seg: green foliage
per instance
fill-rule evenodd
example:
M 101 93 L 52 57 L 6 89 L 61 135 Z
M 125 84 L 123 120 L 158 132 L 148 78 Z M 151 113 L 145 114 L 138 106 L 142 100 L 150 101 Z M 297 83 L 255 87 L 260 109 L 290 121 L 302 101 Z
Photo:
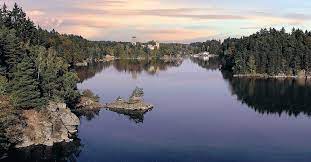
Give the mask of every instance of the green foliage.
M 52 50 L 54 49 L 48 49 L 50 50 L 46 51 L 42 58 L 42 56 L 40 56 L 40 53 L 44 53 L 44 51 L 40 51 L 39 47 L 39 51 L 36 51 L 38 56 L 37 55 L 37 60 L 41 60 L 37 63 L 38 75 L 37 75 L 41 82 L 40 86 L 42 87 L 43 96 L 48 99 L 51 100 L 62 100 L 63 96 L 62 95 L 62 88 L 63 74 L 67 71 L 68 67 L 68 66 L 64 61 L 62 58 L 56 56 L 56 51 Z
M 39 108 L 45 105 L 47 101 L 51 100 L 60 101 L 64 101 L 70 103 L 74 102 L 79 96 L 76 85 L 78 79 L 76 74 L 69 71 L 70 64 L 78 61 L 83 60 L 87 57 L 91 57 L 91 55 L 83 56 L 84 52 L 88 49 L 89 42 L 81 37 L 72 35 L 63 35 L 59 34 L 53 30 L 49 32 L 40 28 L 36 28 L 31 20 L 27 19 L 25 14 L 22 9 L 15 4 L 12 10 L 8 10 L 4 4 L 0 11 L 0 94 L 6 93 L 11 96 L 14 107 L 24 109 Z M 89 50 L 93 57 L 95 51 Z
M 0 95 L 5 95 L 6 91 L 7 93 L 8 83 L 7 78 L 5 76 L 1 76 L 0 74 Z
M 35 77 L 36 76 L 35 67 L 35 63 L 29 58 L 31 57 L 25 56 L 21 62 L 17 64 L 16 70 L 14 71 L 13 76 L 14 80 L 10 83 L 12 88 L 11 87 L 11 92 L 13 100 L 13 105 L 18 108 L 28 109 L 33 108 L 38 108 L 44 105 L 44 101 L 41 97 L 39 88 L 39 84 Z
M 89 98 L 97 102 L 99 101 L 99 96 L 95 95 L 91 90 L 87 89 L 88 90 L 84 90 L 82 93 L 82 96 L 88 98 Z
M 221 42 L 216 40 L 208 40 L 205 42 L 200 42 L 192 43 L 190 44 L 191 50 L 192 51 L 197 54 L 198 53 L 204 52 L 206 51 L 212 54 L 216 54 L 215 55 L 219 54 L 221 46 Z
M 65 102 L 70 104 L 77 100 L 80 95 L 78 91 L 77 92 L 77 87 L 76 83 L 77 83 L 79 79 L 76 73 L 72 72 L 67 72 L 63 75 L 62 80 L 62 86 L 63 97 L 65 101 Z
M 311 75 L 311 62 L 310 58 L 311 54 L 311 32 L 304 32 L 298 29 L 293 29 L 291 33 L 286 33 L 284 28 L 279 31 L 275 29 L 262 29 L 262 30 L 248 37 L 243 37 L 239 39 L 235 39 L 229 38 L 224 41 L 221 48 L 220 56 L 222 60 L 223 68 L 233 70 L 235 74 L 250 74 L 279 75 L 297 75 L 303 71 L 304 71 L 306 75 Z
M 0 30 L 0 58 L 1 75 L 5 75 L 11 79 L 11 76 L 10 76 L 16 65 L 16 64 L 20 62 L 22 57 L 22 44 L 15 35 L 15 31 L 14 29 L 10 30 L 4 27 L 1 27 Z
M 256 64 L 255 59 L 253 55 L 250 55 L 248 61 L 247 60 L 247 65 L 248 73 L 253 74 L 257 73 L 256 72 Z

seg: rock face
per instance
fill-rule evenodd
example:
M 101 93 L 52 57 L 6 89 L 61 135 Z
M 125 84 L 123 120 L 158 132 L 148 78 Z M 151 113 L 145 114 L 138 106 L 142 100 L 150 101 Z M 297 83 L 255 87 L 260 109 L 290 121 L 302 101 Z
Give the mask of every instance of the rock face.
M 33 145 L 42 145 L 51 146 L 55 143 L 63 142 L 63 141 L 67 142 L 71 141 L 71 137 L 77 132 L 77 127 L 80 123 L 79 119 L 76 115 L 71 112 L 69 108 L 66 107 L 67 104 L 50 102 L 49 106 L 45 109 L 40 111 L 32 110 L 27 110 L 23 111 L 22 116 L 24 119 L 23 125 L 17 141 L 20 141 L 16 145 L 17 148 L 30 146 Z
M 135 100 L 135 102 L 126 101 L 120 98 L 116 99 L 118 100 L 113 101 L 113 102 L 106 105 L 107 108 L 113 110 L 122 110 L 133 111 L 146 112 L 150 110 L 154 107 L 153 105 L 144 103 L 143 100 Z

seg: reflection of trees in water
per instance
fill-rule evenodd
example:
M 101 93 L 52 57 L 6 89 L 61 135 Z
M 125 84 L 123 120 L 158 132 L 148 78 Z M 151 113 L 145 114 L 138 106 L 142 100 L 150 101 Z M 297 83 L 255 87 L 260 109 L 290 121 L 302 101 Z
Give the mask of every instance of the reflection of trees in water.
M 126 72 L 132 74 L 134 78 L 135 78 L 144 71 L 151 75 L 155 75 L 161 71 L 166 71 L 168 68 L 173 67 L 177 67 L 181 65 L 183 60 L 182 59 L 164 60 L 155 59 L 149 60 L 140 60 L 128 59 L 125 59 L 121 60 L 117 60 L 109 62 L 99 63 L 90 64 L 89 66 L 85 67 L 75 67 L 81 82 L 88 79 L 93 77 L 98 73 L 107 68 L 113 66 L 117 71 L 122 72 Z
M 196 64 L 197 64 L 201 67 L 205 69 L 212 70 L 218 70 L 220 65 L 219 57 L 212 57 L 207 61 L 206 59 L 206 61 L 202 59 L 196 58 L 191 58 L 191 61 Z
M 77 139 L 72 142 L 68 143 L 63 143 L 53 144 L 55 145 L 51 147 L 40 145 L 42 146 L 33 146 L 21 149 L 13 149 L 8 152 L 8 157 L 3 159 L 2 160 L 2 161 L 7 162 L 32 162 L 36 161 L 45 162 L 55 161 L 66 162 L 76 162 L 79 155 L 82 149 L 82 146 L 79 139 Z
M 264 114 L 280 114 L 285 113 L 291 116 L 297 116 L 300 114 L 305 114 L 311 117 L 311 102 L 310 98 L 311 94 L 311 80 L 280 79 L 272 79 L 240 78 L 236 78 L 228 77 L 229 82 L 230 84 L 231 92 L 236 95 L 238 99 L 252 108 L 257 112 Z
M 113 66 L 120 72 L 126 72 L 131 74 L 134 76 L 140 74 L 145 71 L 146 72 L 151 75 L 154 75 L 160 72 L 161 71 L 166 71 L 168 68 L 173 67 L 177 67 L 181 65 L 182 63 L 182 59 L 178 60 L 165 61 L 163 60 L 154 59 L 152 60 L 115 60 Z
M 132 111 L 117 109 L 109 109 L 109 110 L 117 113 L 121 115 L 123 115 L 127 117 L 132 121 L 133 121 L 138 124 L 139 123 L 143 123 L 144 119 L 144 115 L 148 112 L 144 111 Z
M 95 63 L 88 65 L 90 66 L 85 67 L 81 66 L 83 67 L 76 67 L 75 69 L 77 73 L 80 80 L 80 82 L 84 82 L 83 81 L 93 77 L 98 73 L 102 71 L 102 70 L 107 68 L 111 66 L 112 62 L 103 62 L 101 63 Z

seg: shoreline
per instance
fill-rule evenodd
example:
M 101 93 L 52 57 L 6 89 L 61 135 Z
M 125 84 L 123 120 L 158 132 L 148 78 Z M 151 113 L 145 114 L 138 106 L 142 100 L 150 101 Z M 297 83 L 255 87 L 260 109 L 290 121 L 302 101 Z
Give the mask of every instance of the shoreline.
M 90 62 L 87 61 L 75 63 L 75 67 L 85 67 L 92 63 L 110 62 L 112 61 L 119 60 L 148 60 L 157 59 L 167 61 L 174 61 L 183 59 L 183 56 L 179 56 L 167 57 L 163 56 L 165 57 L 158 57 L 160 58 L 154 57 L 139 57 L 135 58 L 135 57 L 117 58 L 119 57 L 107 59 L 102 59 L 94 60 Z
M 293 76 L 279 75 L 275 75 L 271 76 L 273 75 L 259 74 L 234 74 L 233 77 L 238 78 L 257 78 L 270 79 L 268 78 L 275 79 L 311 79 L 311 76 L 299 76 L 297 75 Z

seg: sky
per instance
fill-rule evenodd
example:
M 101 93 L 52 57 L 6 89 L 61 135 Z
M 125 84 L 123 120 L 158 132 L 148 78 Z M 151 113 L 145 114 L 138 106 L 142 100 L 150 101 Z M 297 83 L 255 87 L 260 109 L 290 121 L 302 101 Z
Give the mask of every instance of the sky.
M 239 37 L 249 35 L 263 28 L 268 28 L 273 27 L 279 29 L 284 26 L 289 32 L 293 27 L 305 30 L 311 27 L 311 0 L 15 0 L 0 0 L 0 1 L 5 2 L 10 6 L 15 2 L 21 6 L 35 23 L 48 30 L 54 29 L 62 33 L 67 33 L 80 35 L 90 40 L 131 41 L 132 36 L 136 36 L 138 41 L 144 42 L 150 40 L 156 40 L 162 42 L 175 42 L 186 43 L 198 41 L 203 41 L 211 39 L 223 39 L 229 37 Z

